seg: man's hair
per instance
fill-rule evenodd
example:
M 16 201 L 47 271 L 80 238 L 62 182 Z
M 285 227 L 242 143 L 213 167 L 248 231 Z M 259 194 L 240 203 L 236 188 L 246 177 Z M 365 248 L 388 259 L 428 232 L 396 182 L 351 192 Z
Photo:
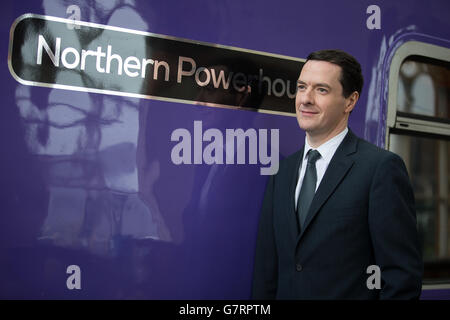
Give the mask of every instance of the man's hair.
M 360 96 L 362 89 L 364 80 L 363 79 L 360 63 L 351 55 L 341 50 L 319 50 L 309 54 L 305 63 L 310 60 L 324 61 L 335 64 L 341 67 L 341 71 L 340 82 L 343 88 L 343 95 L 346 99 L 356 90 Z

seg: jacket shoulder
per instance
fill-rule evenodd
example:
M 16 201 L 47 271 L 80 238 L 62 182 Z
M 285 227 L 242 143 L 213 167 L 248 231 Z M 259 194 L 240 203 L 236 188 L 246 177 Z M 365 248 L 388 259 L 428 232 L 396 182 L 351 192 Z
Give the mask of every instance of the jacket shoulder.
M 356 138 L 358 139 L 357 156 L 359 159 L 363 159 L 366 163 L 375 168 L 378 168 L 388 163 L 395 163 L 399 165 L 404 166 L 404 162 L 402 158 L 397 154 L 388 150 L 379 147 L 361 138 Z
M 382 158 L 399 157 L 398 155 L 388 150 L 379 147 L 361 138 L 357 138 L 358 140 L 358 151 L 365 155 L 370 156 L 372 156 L 378 159 Z
M 297 167 L 301 157 L 303 153 L 303 147 L 280 161 L 279 171 L 278 171 L 277 175 L 281 175 L 287 171 L 291 171 L 292 169 Z

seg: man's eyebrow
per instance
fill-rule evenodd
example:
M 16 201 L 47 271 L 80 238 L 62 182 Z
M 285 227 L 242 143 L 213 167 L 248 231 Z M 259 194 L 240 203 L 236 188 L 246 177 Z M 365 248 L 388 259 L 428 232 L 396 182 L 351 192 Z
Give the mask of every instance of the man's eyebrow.
M 325 83 L 318 83 L 314 84 L 314 87 L 324 87 L 330 89 L 331 89 L 331 86 Z M 297 84 L 302 84 L 306 85 L 306 83 L 305 82 L 301 80 L 297 80 Z
M 318 83 L 313 86 L 315 87 L 324 87 L 330 89 L 331 89 L 331 86 L 325 83 Z

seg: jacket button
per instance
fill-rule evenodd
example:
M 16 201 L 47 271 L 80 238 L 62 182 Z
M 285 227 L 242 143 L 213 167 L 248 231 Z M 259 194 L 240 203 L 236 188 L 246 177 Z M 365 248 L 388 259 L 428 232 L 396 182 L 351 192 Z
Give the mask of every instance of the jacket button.
M 301 264 L 296 264 L 296 269 L 298 272 L 302 271 L 303 268 Z

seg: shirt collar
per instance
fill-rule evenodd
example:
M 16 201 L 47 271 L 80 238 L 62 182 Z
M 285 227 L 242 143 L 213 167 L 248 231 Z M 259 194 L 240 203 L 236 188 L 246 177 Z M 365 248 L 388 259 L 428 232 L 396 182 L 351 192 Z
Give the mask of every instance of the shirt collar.
M 319 147 L 315 148 L 320 154 L 323 159 L 328 163 L 330 162 L 332 157 L 340 144 L 344 139 L 346 135 L 348 132 L 348 127 L 346 127 L 342 132 L 332 138 L 321 145 Z M 313 149 L 308 143 L 306 136 L 305 137 L 305 144 L 303 156 L 303 160 L 305 160 L 307 154 L 310 149 Z

